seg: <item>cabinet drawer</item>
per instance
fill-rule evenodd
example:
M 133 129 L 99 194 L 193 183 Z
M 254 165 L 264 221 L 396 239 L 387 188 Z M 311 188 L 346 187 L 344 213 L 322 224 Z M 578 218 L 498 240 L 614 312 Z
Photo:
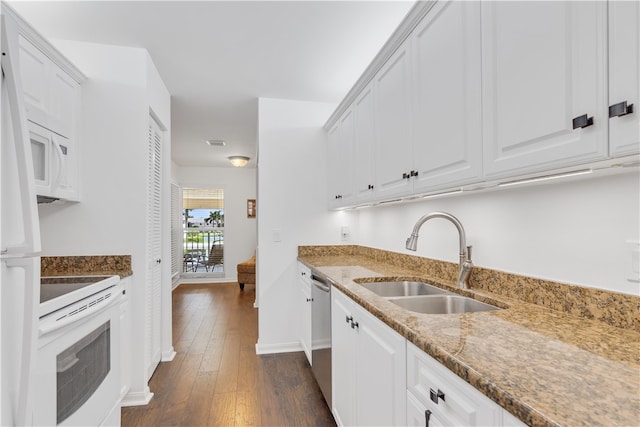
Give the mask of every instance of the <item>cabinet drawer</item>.
M 440 420 L 451 420 L 452 424 L 469 426 L 484 425 L 501 425 L 502 408 L 446 368 L 414 345 L 408 342 L 407 349 L 407 388 L 425 408 L 430 409 Z M 431 398 L 432 390 L 436 395 L 441 394 L 436 403 Z

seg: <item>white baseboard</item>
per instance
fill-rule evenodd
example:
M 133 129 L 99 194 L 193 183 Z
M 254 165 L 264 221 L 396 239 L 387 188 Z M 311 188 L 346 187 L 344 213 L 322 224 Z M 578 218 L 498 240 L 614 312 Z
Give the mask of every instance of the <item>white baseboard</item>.
M 151 390 L 147 387 L 141 392 L 128 392 L 122 400 L 121 404 L 123 407 L 132 406 L 138 406 L 147 405 L 154 395 L 155 394 L 149 391 Z
M 164 362 L 169 362 L 173 360 L 176 355 L 176 353 L 173 347 L 169 348 L 171 349 L 166 350 L 161 353 L 161 361 Z
M 256 345 L 256 355 L 266 354 L 283 353 L 303 351 L 304 350 L 299 342 L 280 343 L 274 344 L 260 344 L 259 341 Z

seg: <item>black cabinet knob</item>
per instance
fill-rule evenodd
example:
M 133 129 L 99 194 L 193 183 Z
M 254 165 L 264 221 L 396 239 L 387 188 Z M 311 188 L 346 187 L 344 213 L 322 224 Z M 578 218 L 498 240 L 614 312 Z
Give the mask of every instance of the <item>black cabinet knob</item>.
M 431 417 L 432 411 L 428 410 L 425 410 L 425 427 L 429 427 L 430 415 Z
M 588 115 L 584 114 L 573 119 L 573 129 L 581 128 L 585 128 L 590 126 L 594 124 L 594 122 L 593 117 L 588 117 Z
M 625 116 L 634 112 L 633 104 L 627 105 L 627 100 L 619 103 L 609 106 L 609 118 Z
M 439 389 L 438 388 L 437 392 L 432 389 L 430 389 L 430 400 L 437 404 L 438 404 L 439 399 L 443 400 L 444 402 L 445 398 L 445 394 Z

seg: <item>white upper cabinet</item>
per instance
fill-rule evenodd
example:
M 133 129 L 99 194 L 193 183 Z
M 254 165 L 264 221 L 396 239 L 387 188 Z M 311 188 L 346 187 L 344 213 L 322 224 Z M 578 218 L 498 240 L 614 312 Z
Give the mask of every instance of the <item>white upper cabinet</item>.
M 354 114 L 354 159 L 353 163 L 355 176 L 355 193 L 356 201 L 370 200 L 375 193 L 375 162 L 374 139 L 374 103 L 373 86 L 371 83 L 358 97 L 353 104 Z
M 636 153 L 640 152 L 640 86 L 640 2 L 634 1 L 610 1 L 609 6 L 609 99 L 610 112 L 609 129 L 610 153 L 613 156 Z
M 69 138 L 73 137 L 75 115 L 80 94 L 79 83 L 73 80 L 69 75 L 53 62 L 37 47 L 22 36 L 19 38 L 20 56 L 20 66 L 23 83 L 23 89 L 28 119 L 62 136 Z
M 81 97 L 80 81 L 85 79 L 65 60 L 45 41 L 35 37 L 33 31 L 23 22 L 19 39 L 19 61 L 27 118 L 30 123 L 29 131 L 30 135 L 35 178 L 38 201 L 49 201 L 53 199 L 60 199 L 76 201 L 80 199 L 80 181 L 79 177 L 80 159 L 80 147 L 78 131 Z M 77 74 L 71 75 L 63 67 L 74 70 Z M 56 58 L 57 62 L 50 58 Z
M 471 2 L 442 0 L 434 3 L 420 1 L 392 37 L 391 47 L 382 51 L 345 100 L 326 125 L 338 125 L 337 139 L 330 134 L 331 151 L 329 172 L 332 176 L 331 208 L 352 206 L 464 189 L 494 185 L 504 181 L 599 165 L 612 165 L 619 157 L 638 154 L 640 150 L 640 4 L 636 1 L 501 1 Z
M 484 172 L 487 177 L 509 175 L 538 171 L 605 158 L 607 154 L 608 117 L 606 87 L 606 3 L 602 2 L 482 2 L 482 53 Z
M 374 78 L 375 144 L 375 168 L 377 181 L 374 185 L 377 197 L 383 198 L 407 194 L 412 190 L 410 178 L 412 159 L 411 116 L 411 74 L 409 45 L 410 37 L 400 46 L 379 71 Z
M 414 168 L 419 174 L 412 178 L 415 191 L 434 190 L 456 184 L 464 184 L 481 176 L 482 158 L 480 8 L 480 2 L 447 2 L 438 2 L 413 32 L 412 52 L 413 78 L 412 84 L 413 104 L 413 150 Z
M 352 109 L 348 109 L 341 117 L 335 127 L 329 132 L 328 141 L 328 167 L 329 203 L 330 207 L 335 208 L 347 205 L 352 203 L 354 194 L 353 187 L 353 177 L 354 175 L 352 162 L 353 158 L 354 134 L 354 119 Z

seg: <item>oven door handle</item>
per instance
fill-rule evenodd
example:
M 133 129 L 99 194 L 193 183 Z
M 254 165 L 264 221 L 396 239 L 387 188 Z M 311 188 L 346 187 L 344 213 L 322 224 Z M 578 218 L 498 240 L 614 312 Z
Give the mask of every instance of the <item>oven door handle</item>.
M 41 337 L 66 326 L 93 315 L 115 304 L 121 298 L 122 290 L 120 286 L 116 286 L 113 290 L 113 294 L 107 302 L 102 302 L 85 308 L 77 314 L 66 317 L 60 320 L 56 320 L 54 315 L 51 319 L 45 320 L 40 322 L 38 329 Z

